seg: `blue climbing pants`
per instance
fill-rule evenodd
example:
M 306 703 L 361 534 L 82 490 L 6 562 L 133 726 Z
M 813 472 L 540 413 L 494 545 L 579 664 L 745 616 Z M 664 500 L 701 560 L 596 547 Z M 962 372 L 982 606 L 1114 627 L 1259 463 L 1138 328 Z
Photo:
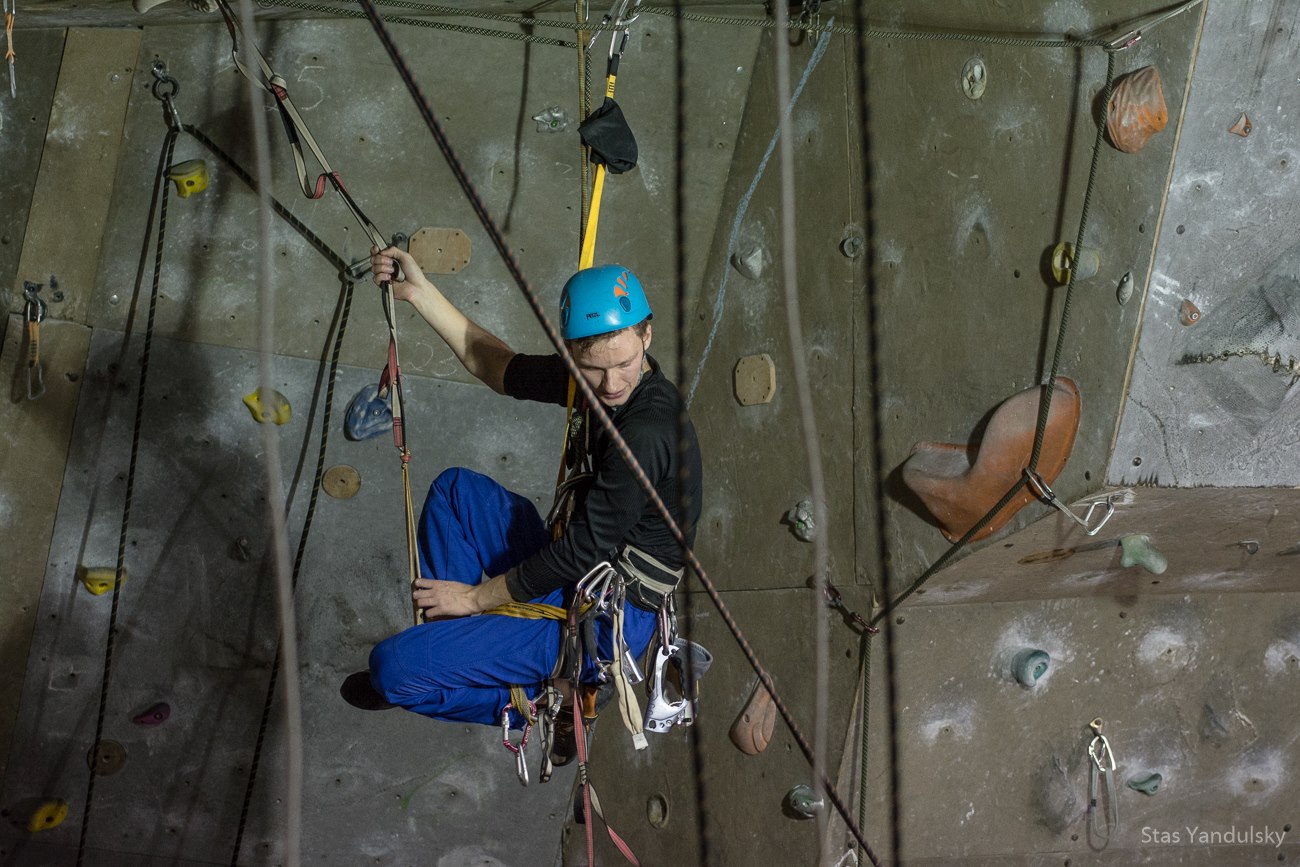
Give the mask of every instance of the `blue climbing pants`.
M 390 702 L 431 718 L 498 725 L 504 707 L 510 702 L 509 686 L 522 685 L 530 699 L 537 696 L 556 665 L 563 626 L 559 621 L 483 614 L 415 625 L 377 644 L 370 656 L 371 679 L 377 691 Z M 424 577 L 475 584 L 509 570 L 550 543 L 550 536 L 533 503 L 485 476 L 461 467 L 443 471 L 431 486 L 422 510 L 418 534 L 419 566 Z M 624 638 L 632 653 L 640 658 L 654 633 L 657 615 L 625 603 Z M 600 656 L 607 659 L 612 657 L 612 631 L 605 617 L 598 620 L 596 630 Z M 567 608 L 570 585 L 530 601 Z M 594 680 L 594 666 L 590 659 L 583 659 L 583 681 Z

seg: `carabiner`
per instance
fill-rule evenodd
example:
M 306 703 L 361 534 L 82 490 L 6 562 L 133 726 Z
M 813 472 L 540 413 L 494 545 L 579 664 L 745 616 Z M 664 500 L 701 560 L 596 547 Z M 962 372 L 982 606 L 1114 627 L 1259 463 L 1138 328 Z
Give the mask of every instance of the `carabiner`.
M 1113 772 L 1116 768 L 1116 760 L 1107 738 L 1101 734 L 1102 720 L 1099 716 L 1089 724 L 1089 728 L 1094 732 L 1094 737 L 1090 743 L 1088 750 L 1089 755 L 1095 764 L 1098 771 L 1103 774 Z
M 179 131 L 182 126 L 176 109 L 173 102 L 173 98 L 178 95 L 180 89 L 178 80 L 168 74 L 165 62 L 159 60 L 154 63 L 151 70 L 155 80 L 151 87 L 151 91 L 154 97 L 163 103 L 164 111 L 170 130 Z
M 1116 507 L 1109 497 L 1103 500 L 1095 500 L 1090 503 L 1084 517 L 1080 518 L 1058 498 L 1046 481 L 1035 471 L 1026 468 L 1024 471 L 1030 491 L 1067 516 L 1082 527 L 1086 536 L 1094 536 L 1104 527 L 1114 513 Z M 1099 507 L 1105 511 L 1095 526 L 1090 526 L 1094 513 Z
M 520 742 L 516 745 L 510 741 L 510 711 L 514 705 L 507 703 L 503 708 L 501 718 L 503 745 L 506 749 L 515 754 L 516 772 L 521 784 L 526 787 L 529 783 L 529 776 L 525 752 L 532 727 L 531 719 L 537 719 L 537 711 L 535 702 L 529 700 L 528 705 L 529 714 L 525 719 Z

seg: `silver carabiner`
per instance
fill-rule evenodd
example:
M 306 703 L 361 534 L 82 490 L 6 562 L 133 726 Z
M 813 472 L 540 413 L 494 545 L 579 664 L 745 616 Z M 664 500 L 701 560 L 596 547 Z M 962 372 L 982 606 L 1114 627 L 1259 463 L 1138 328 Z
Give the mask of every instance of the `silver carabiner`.
M 525 718 L 521 739 L 517 745 L 510 741 L 510 719 L 509 714 L 513 704 L 507 703 L 503 709 L 501 718 L 503 746 L 515 755 L 516 773 L 522 786 L 529 786 L 529 775 L 525 753 L 532 726 L 531 719 L 536 719 L 537 715 L 535 702 L 528 701 L 529 716 Z
M 1094 737 L 1089 745 L 1088 752 L 1098 771 L 1103 774 L 1113 772 L 1116 768 L 1116 760 L 1107 738 L 1101 734 L 1102 718 L 1096 718 L 1088 725 L 1094 733 Z
M 1109 497 L 1103 500 L 1095 500 L 1090 503 L 1083 518 L 1078 517 L 1071 509 L 1060 500 L 1047 483 L 1037 472 L 1026 468 L 1024 472 L 1031 492 L 1067 516 L 1081 527 L 1087 536 L 1094 536 L 1104 527 L 1114 513 L 1116 507 Z M 1094 526 L 1090 526 L 1094 514 L 1099 507 L 1105 512 Z

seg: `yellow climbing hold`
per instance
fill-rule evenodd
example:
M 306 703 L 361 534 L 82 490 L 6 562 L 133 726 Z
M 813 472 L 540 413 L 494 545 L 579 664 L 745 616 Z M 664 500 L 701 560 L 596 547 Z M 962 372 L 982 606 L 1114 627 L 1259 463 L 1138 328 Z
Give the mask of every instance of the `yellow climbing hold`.
M 78 578 L 91 594 L 101 596 L 113 589 L 116 583 L 116 569 L 112 567 L 101 567 L 91 568 L 82 566 L 78 568 Z M 125 581 L 128 576 L 127 572 L 124 568 L 121 581 Z
M 201 192 L 207 188 L 209 181 L 209 173 L 206 163 L 200 159 L 193 159 L 177 163 L 171 166 L 168 171 L 168 179 L 174 182 L 179 196 L 185 198 L 193 194 Z
M 260 388 L 243 398 L 243 402 L 248 408 L 254 420 L 260 423 L 272 422 L 277 425 L 284 425 L 291 419 L 291 407 L 287 397 L 272 388 L 269 400 L 264 400 Z
M 69 809 L 67 802 L 60 800 L 49 800 L 42 803 L 33 813 L 27 823 L 27 829 L 32 832 L 37 832 L 52 829 L 61 824 L 68 815 Z

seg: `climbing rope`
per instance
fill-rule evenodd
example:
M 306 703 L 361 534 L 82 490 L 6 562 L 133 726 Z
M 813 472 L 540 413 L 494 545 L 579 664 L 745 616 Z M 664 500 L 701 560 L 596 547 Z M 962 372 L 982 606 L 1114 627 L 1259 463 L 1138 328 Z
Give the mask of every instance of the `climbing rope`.
M 793 133 L 791 128 L 790 47 L 787 38 L 774 39 L 778 116 L 782 279 L 792 371 L 798 403 L 814 518 L 818 531 L 814 537 L 814 609 L 812 613 L 815 668 L 812 778 L 819 781 L 825 773 L 829 678 L 827 660 L 829 634 L 826 616 L 826 582 L 829 569 L 829 517 L 826 505 L 826 489 L 800 313 L 796 251 L 796 225 Z M 823 810 L 817 816 L 819 846 L 824 845 L 827 818 Z M 789 11 L 783 2 L 773 5 L 779 29 L 785 22 Z
M 574 360 L 542 306 L 539 297 L 531 287 L 452 148 L 445 133 L 371 0 L 361 0 L 366 15 L 417 106 L 439 149 L 511 276 L 589 404 L 593 413 L 674 537 L 685 553 L 688 566 L 696 575 L 751 666 L 773 698 L 773 703 L 789 728 L 796 743 L 808 761 L 812 762 L 812 750 L 785 702 L 781 698 L 769 674 L 758 659 L 698 558 L 691 548 L 682 530 L 578 369 Z M 830 800 L 864 850 L 871 851 L 831 781 L 823 773 L 821 781 Z
M 376 248 L 385 249 L 390 243 L 362 210 L 343 184 L 338 172 L 334 171 L 291 99 L 284 79 L 277 75 L 231 11 L 228 0 L 216 0 L 232 42 L 232 58 L 237 69 L 249 80 L 271 94 L 281 117 L 294 158 L 301 190 L 308 199 L 320 199 L 328 182 Z M 404 388 L 399 357 L 394 298 L 391 282 L 381 283 L 381 304 L 389 334 L 388 359 L 377 387 L 380 398 L 391 398 L 393 438 L 400 460 L 405 517 L 409 586 L 413 591 L 419 574 L 416 523 L 410 483 L 410 452 L 406 433 Z M 313 183 L 307 170 L 303 153 L 304 144 L 322 170 Z M 243 62 L 242 53 L 245 44 L 250 48 L 257 68 L 255 73 Z M 423 614 L 413 597 L 410 601 L 413 623 L 423 623 Z
M 157 231 L 151 288 L 141 358 L 131 442 L 108 625 L 100 690 L 92 750 L 97 750 L 103 735 L 120 606 L 121 585 L 125 571 L 125 559 L 144 412 L 144 405 L 160 287 L 162 257 L 165 240 L 168 197 L 166 171 L 171 162 L 180 127 L 170 122 L 159 156 L 144 243 L 147 250 L 149 233 L 157 215 Z M 76 859 L 78 867 L 84 863 L 97 772 L 93 767 L 88 778 Z M 139 296 L 144 277 L 145 257 L 142 253 L 134 285 L 133 298 Z M 176 88 L 166 93 L 155 82 L 154 94 L 169 107 Z M 129 331 L 122 339 L 129 340 Z
M 531 34 L 477 27 L 444 22 L 431 19 L 397 16 L 390 16 L 385 19 L 392 23 L 420 27 L 477 36 L 493 37 L 532 44 L 563 48 L 574 48 L 574 43 Z M 302 0 L 259 0 L 259 5 L 266 7 L 280 7 L 319 13 L 333 17 L 358 19 L 364 17 L 364 13 L 348 8 L 331 4 L 306 2 Z M 532 20 L 524 19 L 529 21 L 528 26 L 539 23 L 541 19 Z M 463 10 L 453 14 L 470 15 L 471 11 Z M 399 4 L 384 4 L 395 5 L 417 6 L 418 4 Z M 564 24 L 566 28 L 572 29 L 572 25 Z M 475 17 L 487 17 L 482 14 Z

